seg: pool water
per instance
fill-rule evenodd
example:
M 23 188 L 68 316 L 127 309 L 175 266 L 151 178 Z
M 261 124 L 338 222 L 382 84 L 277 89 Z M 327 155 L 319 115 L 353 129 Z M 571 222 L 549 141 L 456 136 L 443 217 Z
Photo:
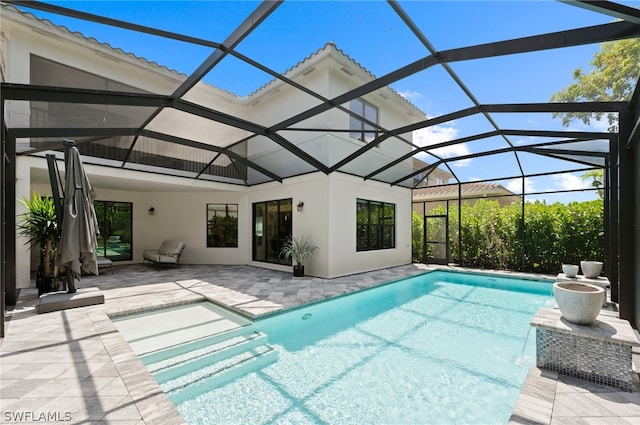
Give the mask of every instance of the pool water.
M 305 424 L 506 424 L 529 368 L 535 363 L 535 333 L 530 331 L 529 322 L 539 307 L 553 307 L 552 283 L 446 272 L 433 272 L 255 322 L 248 327 L 267 336 L 269 346 L 277 351 L 278 359 L 249 373 L 230 379 L 213 389 L 196 385 L 194 390 L 186 386 L 168 394 L 184 418 L 191 424 Z

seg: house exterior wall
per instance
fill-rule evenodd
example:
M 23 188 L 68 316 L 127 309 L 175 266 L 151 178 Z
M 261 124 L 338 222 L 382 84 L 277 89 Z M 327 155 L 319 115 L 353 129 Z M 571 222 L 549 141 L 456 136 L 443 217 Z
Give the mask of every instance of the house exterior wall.
M 268 183 L 250 189 L 249 200 L 249 210 L 253 203 L 274 200 L 292 198 L 293 212 L 293 236 L 309 235 L 319 248 L 318 255 L 311 258 L 305 263 L 305 274 L 326 278 L 330 278 L 388 267 L 411 263 L 411 190 L 375 182 L 365 182 L 360 178 L 338 173 L 327 175 L 320 173 L 313 174 L 291 178 L 282 183 Z M 358 198 L 391 203 L 395 204 L 396 246 L 392 249 L 356 252 L 356 202 Z M 250 262 L 254 265 L 288 271 L 289 267 L 260 262 Z M 300 200 L 304 202 L 303 211 L 297 212 L 296 206 Z
M 407 104 L 399 95 L 385 88 L 362 97 L 365 101 L 378 108 L 378 124 L 384 128 L 391 129 L 405 126 L 425 118 Z M 342 167 L 341 171 L 362 175 L 363 171 L 367 174 L 383 166 L 400 155 L 411 151 L 410 145 L 393 137 L 385 140 L 373 149 Z M 339 68 L 334 66 L 330 72 L 331 95 L 336 96 L 344 93 L 370 80 L 359 75 L 354 65 L 341 64 Z M 334 133 L 335 138 L 332 144 L 332 164 L 336 163 L 345 157 L 362 147 L 363 143 L 350 137 L 348 133 Z M 349 114 L 341 113 L 337 120 L 336 128 L 349 130 L 350 120 Z M 406 175 L 413 171 L 413 162 L 411 157 L 403 162 L 406 167 Z M 411 142 L 412 134 L 404 134 L 404 138 Z M 350 70 L 352 77 L 345 73 L 343 69 Z M 396 102 L 405 102 L 403 106 Z M 350 108 L 347 103 L 343 107 Z
M 7 82 L 28 84 L 30 80 L 29 61 L 32 54 L 98 75 L 105 76 L 113 80 L 124 82 L 129 85 L 158 93 L 169 94 L 185 77 L 173 72 L 166 72 L 162 78 L 149 78 L 149 72 L 159 73 L 157 67 L 124 54 L 116 54 L 114 50 L 86 39 L 80 36 L 62 31 L 48 24 L 28 18 L 3 8 L 2 26 L 7 40 Z
M 342 174 L 331 174 L 329 178 L 330 184 L 329 193 L 331 208 L 329 215 L 328 230 L 331 250 L 329 253 L 330 277 L 334 277 L 405 264 L 409 264 L 411 260 L 411 190 L 382 183 L 364 181 L 360 178 Z M 356 202 L 358 198 L 395 204 L 395 248 L 369 251 L 356 252 Z
M 143 261 L 142 254 L 145 249 L 156 249 L 164 239 L 177 239 L 185 242 L 186 247 L 180 262 L 184 264 L 248 264 L 251 250 L 250 226 L 251 213 L 247 189 L 242 187 L 125 170 L 118 171 L 117 180 L 135 182 L 137 186 L 148 180 L 175 188 L 182 186 L 183 190 L 176 189 L 163 191 L 127 190 L 127 184 L 123 184 L 121 189 L 111 188 L 118 185 L 113 169 L 85 163 L 85 170 L 97 194 L 96 200 L 105 201 L 128 202 L 133 203 L 133 261 L 117 262 L 123 264 L 139 263 Z M 221 203 L 238 204 L 238 248 L 206 248 L 206 203 Z M 47 178 L 41 177 L 48 171 L 45 158 L 18 157 L 16 191 L 17 199 L 30 198 L 34 190 L 44 196 L 51 196 L 51 187 Z M 16 239 L 16 288 L 24 288 L 30 285 L 31 273 L 37 266 L 37 257 L 30 253 L 24 237 Z M 17 204 L 17 216 L 26 212 L 23 205 Z M 153 216 L 148 214 L 148 209 L 152 206 L 156 209 Z M 64 174 L 64 165 L 59 163 L 60 170 Z M 105 188 L 105 182 L 110 186 Z
M 133 263 L 141 263 L 143 250 L 157 248 L 164 239 L 178 239 L 185 242 L 186 248 L 181 259 L 183 264 L 249 264 L 289 271 L 290 267 L 252 261 L 252 203 L 289 198 L 293 199 L 293 236 L 310 235 L 320 251 L 305 264 L 307 274 L 328 278 L 407 263 L 411 260 L 410 228 L 411 190 L 339 173 L 327 175 L 317 171 L 269 140 L 257 137 L 248 142 L 249 159 L 263 165 L 277 165 L 285 177 L 301 172 L 308 173 L 276 182 L 268 182 L 249 187 L 111 168 L 85 162 L 85 170 L 97 193 L 97 200 L 133 203 Z M 9 20 L 3 8 L 2 29 L 3 74 L 10 83 L 30 84 L 30 54 L 150 92 L 169 94 L 184 80 L 184 76 L 41 22 L 11 11 Z M 185 98 L 269 127 L 294 112 L 304 110 L 318 104 L 320 100 L 275 81 L 246 100 L 200 83 Z M 324 48 L 310 64 L 297 65 L 288 76 L 329 97 L 346 92 L 369 77 L 347 59 L 335 59 L 342 54 Z M 356 198 L 387 202 L 396 204 L 396 248 L 378 251 L 356 252 Z M 350 138 L 348 133 L 319 133 L 311 137 L 289 132 L 284 136 L 329 166 L 363 146 L 362 142 Z M 238 248 L 206 248 L 206 207 L 207 203 L 238 203 Z M 18 156 L 16 191 L 18 199 L 31 197 L 33 190 L 45 195 L 51 194 L 45 157 Z M 387 98 L 376 95 L 368 100 L 379 108 L 380 125 L 390 128 L 406 125 L 416 119 L 407 115 L 407 109 L 419 116 L 398 94 L 384 88 Z M 31 272 L 37 265 L 21 237 L 16 242 L 16 287 L 22 288 L 30 286 Z M 373 170 L 384 163 L 390 152 L 409 149 L 407 144 L 388 141 L 371 151 L 366 160 L 353 161 L 344 171 L 365 166 Z M 339 129 L 349 129 L 349 115 L 335 109 L 300 123 L 304 127 L 335 125 Z M 29 102 L 12 102 L 7 105 L 6 113 L 11 124 L 30 125 Z M 152 129 L 176 133 L 185 123 L 176 115 L 160 115 Z M 352 77 L 335 68 L 339 66 L 352 67 Z M 300 201 L 304 202 L 303 210 L 298 212 L 295 206 Z M 153 206 L 156 214 L 148 215 L 148 209 Z M 26 211 L 18 204 L 17 215 Z
M 293 237 L 309 236 L 318 248 L 318 254 L 305 261 L 305 274 L 322 277 L 328 277 L 330 273 L 330 266 L 327 255 L 331 252 L 331 244 L 328 235 L 328 218 L 330 203 L 328 188 L 328 177 L 321 173 L 313 173 L 285 180 L 282 184 L 273 182 L 250 188 L 248 205 L 250 220 L 247 224 L 247 228 L 252 229 L 253 225 L 251 216 L 253 203 L 292 198 L 292 233 Z M 261 262 L 252 261 L 251 245 L 249 251 L 250 264 L 257 266 L 286 271 L 291 271 L 291 267 Z M 296 205 L 301 201 L 305 204 L 302 211 L 297 211 Z M 252 243 L 253 235 L 249 237 Z
M 31 254 L 27 244 L 28 239 L 16 233 L 16 239 L 15 243 L 16 253 L 16 288 L 25 288 L 30 286 Z M 26 163 L 31 160 L 28 158 L 18 157 L 16 160 L 16 180 L 15 185 L 16 199 L 30 199 L 32 191 L 30 172 L 30 168 Z M 20 203 L 16 202 L 16 223 L 20 223 L 20 216 L 28 210 Z M 38 190 L 34 187 L 33 190 Z
M 435 168 L 427 177 L 426 183 L 430 186 L 441 184 L 448 184 L 452 176 L 450 173 L 440 169 L 441 168 Z
M 140 236 L 139 242 L 134 239 L 135 246 L 135 262 L 142 262 L 142 250 L 147 249 L 157 249 L 164 239 L 173 239 L 185 242 L 186 246 L 181 259 L 182 264 L 247 264 L 251 241 L 249 237 L 250 231 L 248 224 L 251 214 L 247 205 L 247 194 L 240 192 L 205 191 L 199 192 L 155 192 L 143 194 L 138 216 L 140 231 L 134 233 Z M 206 241 L 207 231 L 207 212 L 206 207 L 208 203 L 229 204 L 238 204 L 238 247 L 209 248 Z M 153 217 L 147 214 L 148 206 L 153 206 L 155 210 Z
M 286 76 L 328 98 L 336 97 L 374 78 L 358 67 L 341 57 L 329 47 L 313 59 L 313 66 L 298 66 Z M 267 126 L 273 125 L 285 118 L 318 105 L 321 101 L 292 87 L 276 81 L 263 88 L 248 101 L 249 118 Z M 365 145 L 360 141 L 350 137 L 347 132 L 321 133 L 297 133 L 292 130 L 282 134 L 293 143 L 326 165 L 330 167 Z M 407 125 L 425 118 L 418 110 L 412 107 L 396 93 L 385 88 L 365 97 L 365 100 L 378 108 L 380 125 L 385 128 L 395 128 Z M 297 159 L 283 160 L 290 156 L 272 141 L 263 137 L 252 138 L 248 146 L 249 159 L 263 165 L 272 166 L 279 163 L 292 173 L 304 172 L 309 166 Z M 398 153 L 410 152 L 411 146 L 394 138 L 389 138 L 373 150 L 345 165 L 341 170 L 348 173 L 362 173 L 362 170 L 373 171 L 394 159 Z M 350 115 L 335 108 L 301 122 L 298 126 L 308 128 L 324 128 L 328 126 L 341 130 L 348 130 L 350 125 Z M 413 169 L 413 163 L 411 157 L 403 162 L 408 175 Z M 412 134 L 402 135 L 408 141 L 412 140 Z M 349 104 L 344 104 L 345 108 L 349 109 Z

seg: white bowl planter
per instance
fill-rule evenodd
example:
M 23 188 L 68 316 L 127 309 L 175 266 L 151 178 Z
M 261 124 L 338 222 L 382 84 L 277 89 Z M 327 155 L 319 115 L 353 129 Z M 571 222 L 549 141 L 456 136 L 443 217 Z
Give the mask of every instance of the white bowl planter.
M 579 270 L 579 266 L 578 265 L 566 264 L 562 264 L 562 269 L 565 276 L 569 278 L 575 278 Z
M 556 282 L 553 287 L 555 300 L 564 318 L 569 321 L 581 325 L 591 325 L 595 320 L 601 309 L 604 302 L 605 294 L 604 289 L 598 286 L 584 283 L 572 282 Z
M 597 278 L 602 271 L 603 263 L 598 261 L 581 261 L 580 264 L 583 274 L 587 278 Z

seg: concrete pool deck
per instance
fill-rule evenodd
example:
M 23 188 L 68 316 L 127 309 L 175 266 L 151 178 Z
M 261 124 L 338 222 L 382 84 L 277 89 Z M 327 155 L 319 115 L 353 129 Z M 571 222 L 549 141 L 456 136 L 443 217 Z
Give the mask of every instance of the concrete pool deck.
M 207 299 L 254 317 L 374 286 L 421 273 L 430 268 L 423 265 L 407 265 L 334 279 L 294 278 L 288 273 L 247 266 L 184 266 L 180 269 L 156 269 L 141 265 L 114 266 L 112 274 L 82 278 L 78 287 L 98 287 L 105 295 L 105 304 L 40 314 L 35 311 L 37 292 L 34 288 L 20 290 L 19 302 L 6 316 L 7 324 L 5 338 L 0 340 L 0 423 L 36 423 L 145 424 L 177 424 L 185 422 L 118 331 L 108 315 L 118 314 Z M 513 411 L 511 423 L 546 424 L 640 424 L 640 392 L 628 393 L 532 368 Z M 637 368 L 640 354 L 636 352 L 633 358 Z

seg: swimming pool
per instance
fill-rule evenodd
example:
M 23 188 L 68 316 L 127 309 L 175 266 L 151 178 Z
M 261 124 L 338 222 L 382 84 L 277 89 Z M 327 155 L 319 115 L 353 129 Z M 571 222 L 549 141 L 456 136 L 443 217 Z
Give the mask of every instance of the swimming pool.
M 448 272 L 433 272 L 258 321 L 234 331 L 223 349 L 244 345 L 244 339 L 255 341 L 248 350 L 238 354 L 238 365 L 259 359 L 248 372 L 219 359 L 218 338 L 192 342 L 195 360 L 188 359 L 187 349 L 177 353 L 175 347 L 143 360 L 186 420 L 193 424 L 342 423 L 357 424 L 506 423 L 528 370 L 535 360 L 535 337 L 528 324 L 539 307 L 553 307 L 552 283 Z M 220 379 L 219 371 L 236 370 Z

